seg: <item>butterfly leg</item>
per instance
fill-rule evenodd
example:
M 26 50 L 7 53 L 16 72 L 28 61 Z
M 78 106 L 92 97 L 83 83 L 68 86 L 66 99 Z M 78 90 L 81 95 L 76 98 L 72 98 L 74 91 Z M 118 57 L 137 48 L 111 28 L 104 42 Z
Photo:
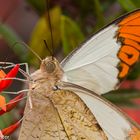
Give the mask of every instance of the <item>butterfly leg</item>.
M 17 64 L 21 66 L 24 65 L 25 65 L 25 71 L 20 68 L 19 67 L 19 71 L 22 75 L 31 80 L 30 73 L 29 75 L 29 70 L 28 63 L 19 63 L 21 64 Z M 15 67 L 13 66 L 17 65 L 11 62 L 0 62 L 0 65 L 9 65 L 7 66 L 0 66 L 1 69 L 6 69 L 11 67 Z
M 24 66 L 25 64 L 25 71 L 29 76 L 29 68 L 28 63 L 19 63 L 20 66 Z M 9 62 L 4 62 L 5 64 L 9 64 L 11 65 L 7 66 L 3 67 L 5 69 L 10 68 L 16 66 L 14 65 L 16 64 L 12 63 L 10 64 L 11 63 Z
M 1 65 L 10 65 L 15 63 L 9 62 L 0 62 Z
M 30 75 L 29 71 L 29 67 L 28 63 L 21 63 L 18 65 L 25 65 L 25 72 L 29 75 Z
M 31 96 L 29 94 L 29 104 L 31 111 L 33 107 Z

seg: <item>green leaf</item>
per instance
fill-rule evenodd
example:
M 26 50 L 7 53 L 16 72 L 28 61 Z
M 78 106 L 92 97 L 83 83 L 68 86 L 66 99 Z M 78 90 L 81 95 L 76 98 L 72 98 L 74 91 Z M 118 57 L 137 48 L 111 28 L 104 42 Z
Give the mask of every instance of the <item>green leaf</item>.
M 0 23 L 0 37 L 4 39 L 12 50 L 14 51 L 17 56 L 19 56 L 20 59 L 24 61 L 25 59 L 26 61 L 26 55 L 27 57 L 26 53 L 27 54 L 25 46 L 24 48 L 23 45 L 19 44 L 14 45 L 16 44 L 15 43 L 19 42 L 23 42 L 21 40 L 17 35 L 8 25 Z
M 45 45 L 44 42 L 45 39 L 51 51 L 53 49 L 52 47 L 51 40 L 52 42 L 51 37 L 50 30 L 48 20 L 47 14 L 43 16 L 42 16 L 37 23 L 32 33 L 31 39 L 29 44 L 30 44 L 31 49 L 32 49 L 36 52 L 37 52 L 38 55 L 43 58 L 47 56 L 48 55 L 53 55 L 51 54 L 50 54 L 48 50 L 47 50 Z M 58 7 L 53 8 L 50 12 L 51 22 L 53 38 L 53 46 L 55 50 L 59 45 L 60 43 L 60 25 L 61 9 Z M 35 56 L 31 55 L 28 57 L 30 58 L 30 62 L 34 64 L 36 61 L 37 60 Z M 54 49 L 53 51 L 55 51 Z
M 82 32 L 78 26 L 75 21 L 74 21 L 68 17 L 64 16 L 61 16 L 61 37 L 62 41 L 63 49 L 64 54 L 66 55 L 70 52 L 76 47 L 84 40 L 84 36 Z
M 133 1 L 133 2 L 137 8 L 140 8 L 140 0 L 137 0 Z
M 6 127 L 11 123 L 12 123 L 12 121 L 11 117 L 12 119 L 11 115 L 13 114 L 7 113 L 1 116 L 0 117 L 0 122 L 1 126 L 0 124 L 0 129 L 2 129 Z
M 127 90 L 123 90 L 122 89 L 114 91 L 113 91 L 104 95 L 103 96 L 107 99 L 116 104 L 122 105 L 125 106 L 123 105 L 127 106 L 126 105 L 133 107 L 131 106 L 135 107 L 138 107 L 138 105 L 134 104 L 131 100 L 133 99 L 140 98 L 140 91 L 138 90 L 129 90 L 131 89 Z
M 130 73 L 128 75 L 127 79 L 132 80 L 133 80 L 137 79 L 140 75 L 140 62 L 136 63 L 132 68 L 132 72 L 131 70 Z
M 118 0 L 118 1 L 123 8 L 127 11 L 129 11 L 133 10 L 137 8 L 132 0 Z
M 105 24 L 104 16 L 102 11 L 102 7 L 100 1 L 98 0 L 93 0 L 94 6 L 95 11 L 97 19 L 97 23 L 96 26 L 97 24 L 96 28 L 95 26 L 96 30 L 101 27 Z M 94 30 L 95 30 L 95 29 L 94 28 Z
M 35 10 L 36 10 L 39 15 L 45 14 L 43 13 L 48 9 L 45 9 L 46 5 L 45 7 L 46 2 L 45 1 L 47 0 L 26 0 L 31 6 L 32 4 L 32 8 L 33 6 Z

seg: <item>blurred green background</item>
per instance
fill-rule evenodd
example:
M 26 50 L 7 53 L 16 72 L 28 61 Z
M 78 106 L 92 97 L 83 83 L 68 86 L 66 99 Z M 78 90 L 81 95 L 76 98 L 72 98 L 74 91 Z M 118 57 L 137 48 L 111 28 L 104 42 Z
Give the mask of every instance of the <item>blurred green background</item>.
M 16 41 L 17 42 L 24 42 L 28 44 L 41 58 L 44 58 L 50 54 L 46 48 L 44 44 L 43 40 L 46 40 L 49 47 L 52 49 L 51 44 L 51 38 L 49 25 L 48 20 L 47 11 L 49 10 L 51 19 L 53 38 L 54 50 L 54 54 L 60 61 L 90 35 L 98 30 L 102 27 L 118 17 L 123 14 L 131 11 L 136 9 L 140 7 L 140 0 L 79 0 L 50 0 L 49 2 L 50 8 L 47 10 L 46 1 L 44 0 L 1 0 L 0 9 L 0 57 L 1 61 L 11 61 L 15 63 L 19 63 L 26 62 L 29 64 L 31 71 L 39 67 L 39 62 L 37 58 L 24 46 L 20 44 L 14 45 Z M 140 64 L 139 61 L 125 81 L 124 81 L 119 90 L 109 93 L 104 96 L 111 101 L 119 106 L 127 113 L 136 121 L 140 123 L 140 71 Z M 13 121 L 16 117 L 12 117 L 12 113 L 8 114 L 5 119 L 5 115 L 0 117 L 0 127 L 3 128 Z

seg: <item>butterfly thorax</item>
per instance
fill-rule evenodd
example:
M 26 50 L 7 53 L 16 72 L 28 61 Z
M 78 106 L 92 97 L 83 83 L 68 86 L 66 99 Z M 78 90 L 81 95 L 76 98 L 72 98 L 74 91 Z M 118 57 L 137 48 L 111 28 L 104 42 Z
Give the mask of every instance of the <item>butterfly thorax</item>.
M 61 68 L 61 67 L 57 59 L 53 57 L 46 57 L 42 62 L 40 66 L 40 69 L 35 72 L 31 75 L 33 80 L 33 81 L 30 85 L 29 87 L 31 92 L 30 93 L 31 98 L 35 98 L 37 99 L 41 98 L 44 99 L 44 95 L 46 97 L 50 96 L 53 92 L 53 90 L 57 84 L 57 82 L 58 82 L 62 79 L 63 71 Z M 36 98 L 37 97 L 39 98 Z

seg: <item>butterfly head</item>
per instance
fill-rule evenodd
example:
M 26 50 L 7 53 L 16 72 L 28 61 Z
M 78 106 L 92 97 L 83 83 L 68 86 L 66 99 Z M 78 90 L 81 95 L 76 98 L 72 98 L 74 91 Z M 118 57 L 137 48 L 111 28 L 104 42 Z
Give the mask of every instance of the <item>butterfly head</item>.
M 61 78 L 63 73 L 62 69 L 57 59 L 53 57 L 46 57 L 42 62 L 40 68 L 43 73 L 46 73 L 47 76 L 51 76 L 59 78 Z

